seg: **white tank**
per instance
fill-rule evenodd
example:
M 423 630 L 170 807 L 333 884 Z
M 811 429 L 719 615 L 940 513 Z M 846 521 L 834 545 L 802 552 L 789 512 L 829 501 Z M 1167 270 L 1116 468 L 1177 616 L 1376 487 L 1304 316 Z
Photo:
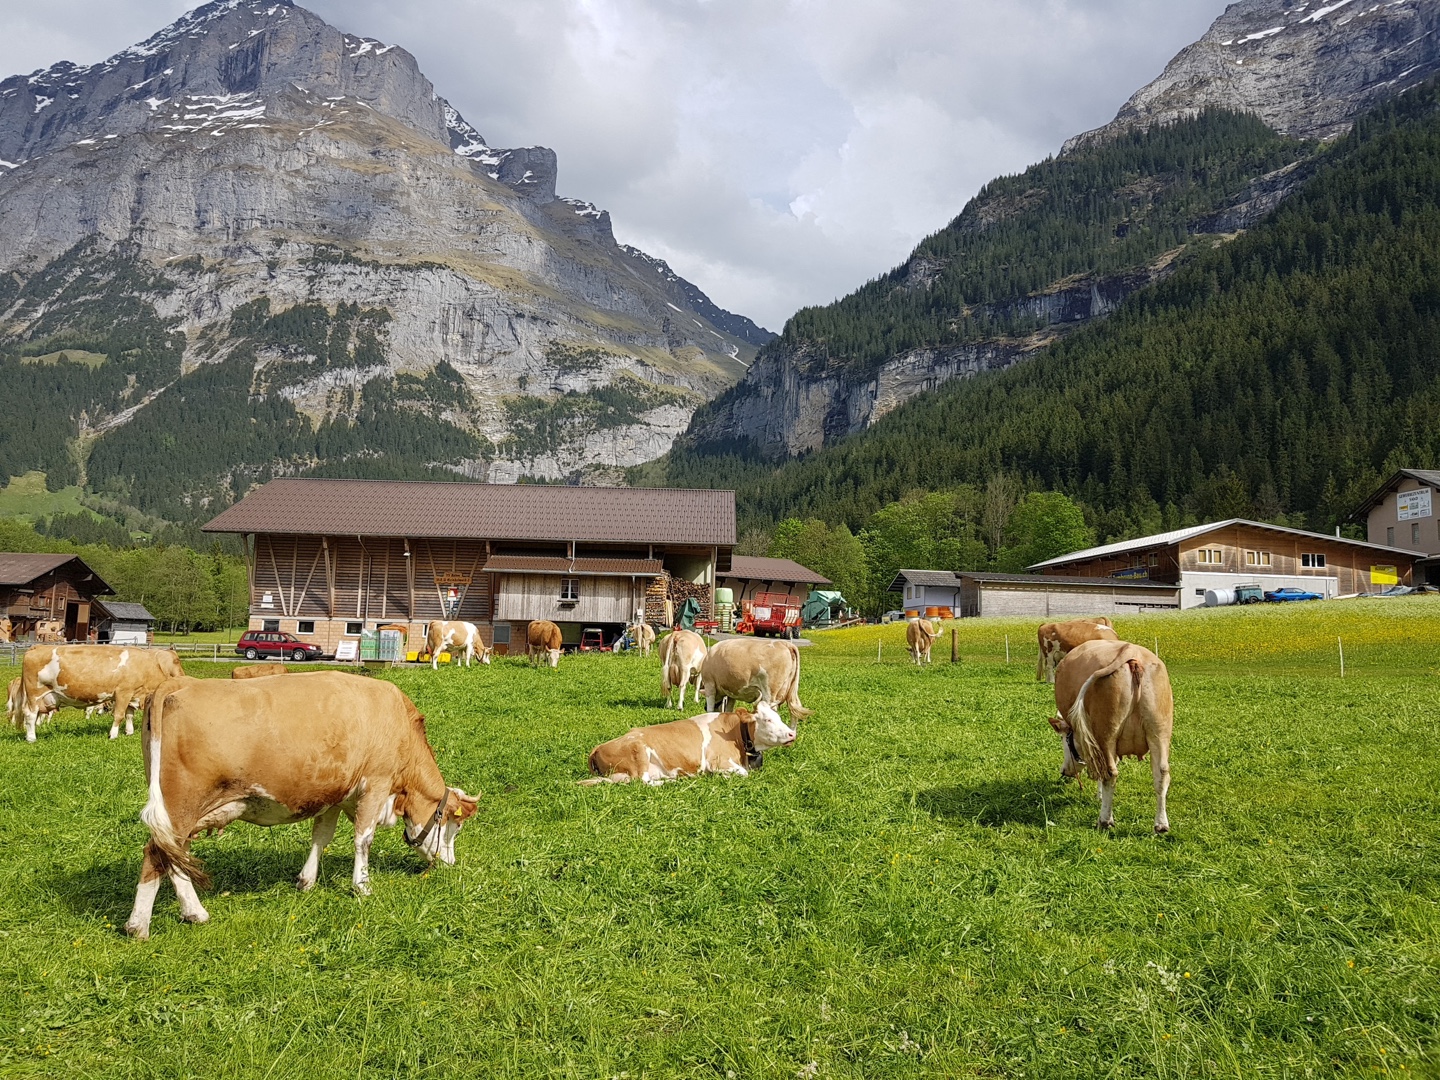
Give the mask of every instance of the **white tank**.
M 1236 589 L 1212 589 L 1206 591 L 1204 599 L 1204 607 L 1230 606 L 1237 603 Z

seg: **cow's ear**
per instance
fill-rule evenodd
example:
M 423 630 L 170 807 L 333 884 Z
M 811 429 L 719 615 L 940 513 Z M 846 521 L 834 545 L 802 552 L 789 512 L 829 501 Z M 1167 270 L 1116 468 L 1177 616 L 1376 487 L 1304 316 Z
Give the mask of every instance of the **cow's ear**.
M 1070 724 L 1058 711 L 1048 718 L 1049 723 L 1056 732 L 1062 735 L 1069 733 L 1072 729 Z
M 457 802 L 453 815 L 455 821 L 462 821 L 474 815 L 478 808 L 478 799 L 468 796 L 457 789 L 454 792 Z
M 395 796 L 393 804 L 393 812 L 397 818 L 402 817 L 404 813 L 406 804 L 406 794 L 400 793 Z

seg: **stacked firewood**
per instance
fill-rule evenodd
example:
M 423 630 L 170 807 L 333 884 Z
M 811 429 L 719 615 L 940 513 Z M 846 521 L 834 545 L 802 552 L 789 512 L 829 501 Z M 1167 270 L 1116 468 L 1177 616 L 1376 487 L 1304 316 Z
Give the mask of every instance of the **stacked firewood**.
M 678 613 L 684 601 L 691 598 L 696 599 L 701 605 L 701 618 L 707 620 L 711 618 L 711 586 L 707 584 L 696 584 L 677 578 L 671 578 L 669 584 L 669 598 L 673 605 L 673 609 Z
M 669 585 L 670 579 L 668 574 L 663 574 L 653 580 L 647 590 L 645 600 L 645 622 L 655 626 L 670 626 L 670 620 L 667 616 L 666 604 L 669 594 Z
M 670 626 L 678 615 L 681 606 L 686 599 L 693 598 L 701 603 L 702 619 L 711 619 L 711 587 L 707 584 L 697 584 L 667 575 L 655 579 L 647 590 L 645 601 L 645 618 L 648 623 L 661 626 Z

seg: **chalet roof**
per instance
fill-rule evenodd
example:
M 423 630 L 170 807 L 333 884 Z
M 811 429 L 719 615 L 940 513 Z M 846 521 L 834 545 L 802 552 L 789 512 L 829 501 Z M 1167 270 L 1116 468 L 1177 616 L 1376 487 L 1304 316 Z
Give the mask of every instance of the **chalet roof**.
M 462 537 L 487 539 L 689 544 L 730 548 L 735 542 L 735 508 L 733 491 L 650 488 L 613 488 L 402 481 L 381 481 L 280 478 L 252 492 L 203 527 L 206 532 L 391 537 Z
M 1409 478 L 1435 488 L 1440 488 L 1440 471 L 1416 469 L 1399 469 L 1392 476 L 1353 511 L 1349 520 L 1358 520 L 1365 516 L 1391 492 L 1395 489 L 1402 479 Z
M 726 576 L 750 580 L 816 584 L 833 584 L 830 580 L 797 562 L 787 559 L 733 555 L 731 563 L 731 568 Z
M 887 591 L 900 593 L 906 583 L 941 588 L 959 588 L 963 579 L 1000 584 L 1035 584 L 1089 587 L 1155 589 L 1175 590 L 1180 586 L 1146 579 L 1119 579 L 1107 577 L 1047 575 L 1025 573 L 1013 574 L 961 571 L 922 571 L 901 569 Z
M 126 622 L 155 622 L 155 617 L 140 603 L 109 600 L 100 600 L 95 603 L 113 619 Z
M 1032 571 L 1039 571 L 1045 568 L 1176 544 L 1233 526 L 1241 526 L 1335 544 L 1340 544 L 1414 559 L 1416 552 L 1397 548 L 1244 519 L 1229 519 L 1222 521 L 1081 550 L 1035 564 L 1027 568 Z
M 114 592 L 94 571 L 77 556 L 70 554 L 40 553 L 0 553 L 0 586 L 25 586 L 51 572 L 73 563 L 77 564 L 77 579 L 83 582 L 93 579 L 95 593 L 109 593 Z

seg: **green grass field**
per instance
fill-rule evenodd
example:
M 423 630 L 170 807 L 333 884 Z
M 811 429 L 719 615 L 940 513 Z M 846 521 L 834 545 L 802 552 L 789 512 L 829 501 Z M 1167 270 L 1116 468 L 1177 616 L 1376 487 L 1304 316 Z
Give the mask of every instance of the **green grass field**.
M 1121 619 L 1121 635 L 1161 649 L 1177 696 L 1170 836 L 1155 838 L 1148 766 L 1123 767 L 1112 835 L 1095 832 L 1095 786 L 1060 783 L 1049 688 L 1034 682 L 1034 622 L 970 622 L 959 626 L 960 665 L 949 665 L 949 635 L 927 671 L 902 662 L 903 625 L 833 632 L 805 651 L 802 695 L 816 716 L 754 776 L 623 787 L 577 788 L 590 747 L 633 726 L 662 721 L 657 661 L 628 656 L 567 657 L 556 674 L 504 659 L 489 667 L 388 672 L 421 706 L 447 780 L 483 794 L 482 813 L 458 838 L 459 864 L 426 873 L 393 829 L 376 841 L 369 899 L 349 893 L 350 837 L 344 822 L 312 894 L 294 891 L 309 825 L 263 830 L 242 824 L 194 846 L 215 878 L 208 926 L 181 925 L 167 885 L 147 944 L 123 938 L 145 835 L 136 815 L 145 798 L 138 740 L 106 741 L 107 722 L 67 711 L 30 746 L 10 732 L 0 745 L 0 1076 L 93 1077 L 1295 1077 L 1440 1075 L 1440 741 L 1435 736 L 1440 602 L 1417 598 Z M 227 665 L 194 664 L 195 675 L 225 675 Z

